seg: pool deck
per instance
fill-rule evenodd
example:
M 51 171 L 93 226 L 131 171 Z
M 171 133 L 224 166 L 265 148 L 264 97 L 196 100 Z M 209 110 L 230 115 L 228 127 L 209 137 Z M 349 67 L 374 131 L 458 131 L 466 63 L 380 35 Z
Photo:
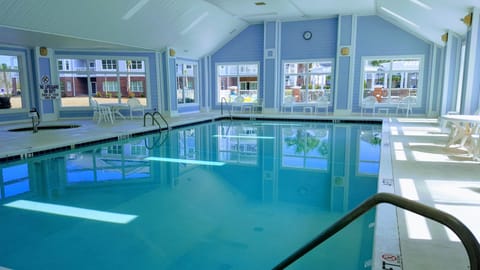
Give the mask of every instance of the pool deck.
M 379 191 L 391 192 L 416 201 L 438 208 L 451 214 L 458 218 L 472 230 L 478 240 L 480 240 L 480 162 L 475 161 L 461 148 L 445 148 L 448 135 L 442 131 L 437 119 L 419 118 L 383 118 L 382 155 L 379 179 Z M 375 251 L 371 262 L 374 269 L 382 269 L 382 262 L 392 263 L 388 267 L 405 270 L 469 269 L 467 256 L 461 243 L 443 226 L 396 208 L 390 205 L 383 204 L 378 208 L 375 235 Z M 13 123 L 0 125 L 0 134 L 2 141 L 0 148 L 0 159 L 6 160 L 10 158 L 28 158 L 32 153 L 46 151 L 50 149 L 64 149 L 73 148 L 89 142 L 128 137 L 135 133 L 144 133 L 153 131 L 159 127 L 151 126 L 143 127 L 143 119 L 125 120 L 118 120 L 113 124 L 98 124 L 90 119 L 67 119 L 59 121 L 44 123 L 40 125 L 80 124 L 78 128 L 50 130 L 41 130 L 37 133 L 29 132 L 9 132 L 9 128 L 28 127 L 31 123 Z M 294 119 L 374 120 L 381 118 L 361 118 L 357 116 L 332 116 L 281 114 L 276 115 L 260 114 L 247 116 L 256 118 Z M 218 112 L 208 113 L 190 114 L 167 118 L 170 128 L 200 121 L 210 121 L 222 117 Z M 388 261 L 398 257 L 402 267 L 395 267 L 396 261 Z

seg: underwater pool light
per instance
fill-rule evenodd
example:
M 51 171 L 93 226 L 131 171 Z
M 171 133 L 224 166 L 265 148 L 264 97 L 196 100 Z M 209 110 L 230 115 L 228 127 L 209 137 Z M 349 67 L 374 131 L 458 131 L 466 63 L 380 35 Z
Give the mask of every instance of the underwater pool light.
M 128 223 L 137 217 L 136 215 L 121 214 L 103 211 L 94 210 L 76 207 L 67 206 L 47 203 L 38 202 L 26 200 L 18 200 L 10 203 L 4 204 L 4 206 L 26 210 L 34 211 L 65 216 L 73 217 L 106 222 L 124 224 Z
M 222 138 L 234 138 L 251 139 L 274 139 L 274 137 L 268 136 L 257 136 L 239 135 L 213 135 L 213 137 Z
M 168 162 L 177 163 L 192 164 L 201 165 L 220 166 L 222 166 L 226 164 L 224 162 L 208 161 L 200 160 L 180 159 L 173 158 L 157 157 L 148 157 L 143 160 L 150 161 Z

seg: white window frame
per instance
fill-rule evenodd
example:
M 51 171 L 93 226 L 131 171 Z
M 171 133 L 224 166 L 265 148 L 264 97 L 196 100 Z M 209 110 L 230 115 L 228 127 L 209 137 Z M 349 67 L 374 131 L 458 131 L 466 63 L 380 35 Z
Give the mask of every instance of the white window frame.
M 115 77 L 120 87 L 120 77 L 128 73 L 134 76 L 140 75 L 145 76 L 145 89 L 144 89 L 146 101 L 145 100 L 147 107 L 151 102 L 151 96 L 149 84 L 150 79 L 149 66 L 151 64 L 148 57 L 133 57 L 128 55 L 120 56 L 90 55 L 62 54 L 56 56 L 55 60 L 57 69 L 56 73 L 59 86 L 62 73 L 75 76 L 84 76 L 88 78 L 88 95 L 91 97 L 96 97 L 97 92 L 101 89 L 92 89 L 90 78 L 98 75 L 102 75 L 111 77 Z M 120 64 L 121 60 L 126 63 L 129 61 L 141 61 L 145 64 L 139 69 L 127 70 L 126 64 Z M 104 60 L 108 60 L 115 61 L 116 69 L 112 70 L 104 70 L 102 62 Z M 58 70 L 58 62 L 61 60 L 67 60 L 71 61 L 70 66 L 70 70 Z M 87 62 L 84 69 L 79 69 L 74 67 L 74 61 L 71 60 L 78 60 Z M 76 109 L 80 107 L 90 108 L 90 104 L 86 104 L 75 107 L 73 106 L 61 106 L 62 110 Z M 118 94 L 117 100 L 119 103 L 122 98 L 120 94 Z M 108 93 L 117 93 L 109 90 Z M 97 80 L 97 88 L 99 82 Z M 118 92 L 120 93 L 120 88 Z
M 236 76 L 238 85 L 237 86 L 237 90 L 239 94 L 241 91 L 245 91 L 240 89 L 241 87 L 241 83 L 240 78 L 243 77 L 239 69 L 239 66 L 246 65 L 257 65 L 256 79 L 257 78 L 256 85 L 257 83 L 256 96 L 251 100 L 247 99 L 243 101 L 246 103 L 254 103 L 259 98 L 259 94 L 261 90 L 260 87 L 260 83 L 261 79 L 260 74 L 260 62 L 243 61 L 241 62 L 217 62 L 215 65 L 215 90 L 216 88 L 215 97 L 215 103 L 219 105 L 222 101 L 222 94 L 220 93 L 221 89 L 218 70 L 218 66 L 237 66 L 237 72 Z M 231 97 L 230 93 L 226 99 L 228 103 L 234 102 L 234 98 Z M 229 73 L 228 77 L 235 77 L 235 75 L 230 75 Z
M 101 70 L 106 71 L 117 71 L 118 69 L 118 63 L 117 59 L 101 59 Z
M 176 94 L 177 106 L 187 106 L 193 104 L 198 104 L 199 102 L 199 63 L 195 61 L 181 60 L 176 60 L 175 67 L 175 72 L 176 78 L 175 82 L 176 86 L 176 91 L 182 91 L 183 103 L 179 103 L 178 100 L 179 96 L 177 92 Z M 182 77 L 184 79 L 186 78 L 185 73 L 180 76 L 177 73 L 177 65 L 190 65 L 195 66 L 193 77 L 194 77 L 194 86 L 193 93 L 194 97 L 193 98 L 194 102 L 190 103 L 186 103 L 185 100 L 185 90 L 193 90 L 191 89 L 179 89 L 177 83 L 178 77 Z M 184 82 L 184 86 L 186 85 Z
M 414 91 L 416 97 L 416 104 L 413 104 L 413 107 L 419 107 L 423 94 L 424 65 L 425 65 L 424 55 L 396 55 L 394 56 L 363 56 L 361 59 L 361 72 L 359 88 L 359 96 L 358 105 L 361 106 L 364 95 L 365 90 L 364 86 L 365 72 L 365 64 L 367 61 L 378 60 L 388 60 L 392 62 L 396 60 L 417 59 L 420 61 L 419 66 L 417 82 L 417 85 Z M 404 89 L 402 88 L 394 88 L 390 87 L 387 91 L 388 95 L 388 102 L 381 102 L 382 106 L 397 106 L 399 100 L 392 100 L 391 95 L 392 89 Z M 385 86 L 392 85 L 392 74 L 399 72 L 412 72 L 412 70 L 390 70 L 389 74 L 387 77 L 388 82 L 384 82 Z M 373 95 L 374 88 L 371 90 Z M 410 90 L 409 93 L 410 96 Z
M 19 76 L 19 80 L 21 93 L 21 107 L 17 108 L 13 108 L 5 109 L 0 110 L 0 114 L 5 113 L 9 113 L 9 112 L 22 110 L 26 111 L 30 103 L 29 94 L 29 89 L 30 89 L 27 71 L 27 65 L 26 60 L 28 56 L 27 53 L 17 51 L 13 50 L 3 49 L 5 50 L 0 50 L 0 55 L 13 56 L 17 57 L 18 69 L 6 69 L 9 71 L 18 72 Z
M 282 75 L 282 80 L 281 84 L 282 86 L 281 90 L 282 104 L 286 103 L 285 102 L 286 93 L 286 86 L 285 84 L 286 80 L 286 76 L 291 75 L 298 76 L 303 75 L 307 78 L 311 75 L 325 75 L 326 77 L 330 76 L 330 88 L 321 88 L 320 91 L 323 91 L 323 95 L 326 97 L 328 102 L 332 102 L 333 97 L 334 93 L 334 86 L 335 78 L 334 80 L 335 70 L 335 60 L 332 58 L 322 58 L 320 59 L 310 59 L 290 60 L 286 60 L 282 61 L 281 71 Z M 308 63 L 313 63 L 316 62 L 329 62 L 331 65 L 331 69 L 330 73 L 324 72 L 309 72 L 307 71 L 303 73 L 292 73 L 286 74 L 285 69 L 285 64 L 303 64 L 308 65 Z M 308 79 L 306 79 L 307 88 L 303 90 L 305 91 L 306 99 L 301 101 L 298 101 L 294 98 L 293 102 L 297 104 L 305 104 L 309 102 L 309 92 L 313 93 L 318 90 L 312 89 L 307 89 L 309 84 Z

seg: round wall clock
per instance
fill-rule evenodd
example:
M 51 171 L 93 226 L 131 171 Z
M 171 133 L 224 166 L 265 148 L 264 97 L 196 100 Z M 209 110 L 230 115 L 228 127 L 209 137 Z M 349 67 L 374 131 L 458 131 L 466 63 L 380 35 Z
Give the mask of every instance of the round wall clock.
M 303 34 L 303 38 L 306 40 L 310 40 L 312 36 L 312 33 L 309 31 L 305 31 Z

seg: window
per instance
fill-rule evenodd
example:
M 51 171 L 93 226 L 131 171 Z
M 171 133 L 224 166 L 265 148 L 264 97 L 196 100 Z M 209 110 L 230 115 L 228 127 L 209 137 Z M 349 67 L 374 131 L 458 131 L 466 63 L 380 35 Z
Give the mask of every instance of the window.
M 23 77 L 27 75 L 23 73 L 23 68 L 25 65 L 23 56 L 13 53 L 11 54 L 5 51 L 1 51 L 0 54 L 0 110 L 9 109 L 20 109 L 24 107 L 24 101 L 22 97 L 23 91 L 24 89 L 28 89 L 28 86 L 26 86 L 26 79 Z
M 142 65 L 143 67 L 142 61 L 134 60 L 129 60 L 128 62 L 127 60 L 127 65 L 128 65 L 130 70 L 142 70 Z
M 58 70 L 61 71 L 67 71 L 72 69 L 70 69 L 71 63 L 70 65 L 70 60 L 60 60 L 57 62 L 58 66 Z
M 130 84 L 130 91 L 134 92 L 138 92 L 143 93 L 144 91 L 143 85 L 143 81 L 131 81 Z
M 314 102 L 322 100 L 325 101 L 330 101 L 332 93 L 332 60 L 326 60 L 322 61 L 304 61 L 300 62 L 296 61 L 288 62 L 284 62 L 284 94 L 283 92 L 284 100 L 289 99 L 294 102 L 301 103 Z
M 402 57 L 400 58 L 364 58 L 362 62 L 363 64 L 363 84 L 361 96 L 364 98 L 368 96 L 375 96 L 378 102 L 383 103 L 397 103 L 403 98 L 407 96 L 418 96 L 419 83 L 421 80 L 421 67 L 423 61 L 421 57 Z
M 257 101 L 259 88 L 259 64 L 253 63 L 242 63 L 240 64 L 218 64 L 216 68 L 217 84 L 217 102 L 220 103 L 224 99 L 228 102 L 233 102 L 238 96 L 242 96 L 245 103 L 253 103 Z
M 94 97 L 99 103 L 126 102 L 128 98 L 135 97 L 144 105 L 147 105 L 146 88 L 147 74 L 145 65 L 147 61 L 139 59 L 103 59 L 81 58 L 62 58 L 57 60 L 57 65 L 60 83 L 59 83 L 62 97 L 61 102 L 62 107 L 73 107 L 90 106 L 89 97 Z
M 177 62 L 176 67 L 176 76 L 177 98 L 177 104 L 193 103 L 196 101 L 197 71 L 197 64 L 192 62 Z
M 103 84 L 103 91 L 108 92 L 117 92 L 118 90 L 118 81 L 104 81 Z
M 102 69 L 105 70 L 116 70 L 117 68 L 117 61 L 115 60 L 108 59 L 110 60 L 102 60 Z

